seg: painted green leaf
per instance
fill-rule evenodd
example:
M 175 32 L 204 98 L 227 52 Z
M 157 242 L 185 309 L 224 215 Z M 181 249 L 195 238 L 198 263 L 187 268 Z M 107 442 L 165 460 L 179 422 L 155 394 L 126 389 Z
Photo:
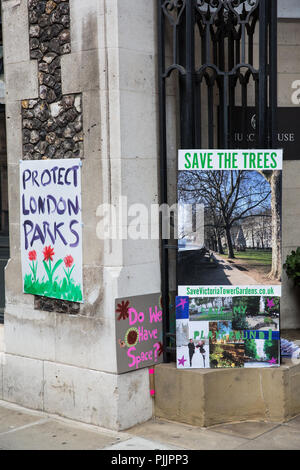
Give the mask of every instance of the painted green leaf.
M 62 264 L 63 260 L 61 259 L 59 260 L 58 260 L 54 266 L 52 271 L 52 275 L 53 275 L 57 268 Z
M 51 271 L 45 260 L 44 259 L 43 264 L 45 269 L 49 279 L 51 276 Z

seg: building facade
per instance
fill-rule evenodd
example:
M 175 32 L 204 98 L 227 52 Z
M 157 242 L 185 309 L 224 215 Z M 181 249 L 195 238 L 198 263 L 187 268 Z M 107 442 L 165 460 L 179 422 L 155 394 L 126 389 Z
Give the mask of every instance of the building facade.
M 149 373 L 147 368 L 123 374 L 117 372 L 115 300 L 119 298 L 159 293 L 161 288 L 160 242 L 156 239 L 128 239 L 100 240 L 97 234 L 98 219 L 97 210 L 101 204 L 108 203 L 119 207 L 121 195 L 127 197 L 128 204 L 143 204 L 148 208 L 159 201 L 159 114 L 157 68 L 157 1 L 151 0 L 2 0 L 2 18 L 4 53 L 8 196 L 2 198 L 0 227 L 5 226 L 9 206 L 10 257 L 5 269 L 5 291 L 4 351 L 0 368 L 0 399 L 85 422 L 113 429 L 125 429 L 151 418 L 153 404 L 149 392 Z M 20 248 L 19 164 L 21 159 L 66 158 L 71 156 L 82 158 L 82 193 L 84 304 L 48 301 L 23 293 Z M 279 84 L 279 106 L 298 107 L 291 98 L 300 75 L 300 12 L 288 14 L 285 1 L 278 24 Z M 283 258 L 300 243 L 299 207 L 300 183 L 300 161 L 284 161 L 283 182 Z M 178 142 L 176 85 L 167 87 L 169 199 L 176 202 L 176 157 Z M 300 328 L 300 319 L 297 293 L 283 275 L 282 328 Z M 175 290 L 175 257 L 171 258 L 170 290 Z M 1 171 L 1 188 L 5 188 L 5 170 Z M 158 217 L 152 224 L 151 230 L 159 227 Z M 126 230 L 129 222 L 126 217 L 122 223 Z

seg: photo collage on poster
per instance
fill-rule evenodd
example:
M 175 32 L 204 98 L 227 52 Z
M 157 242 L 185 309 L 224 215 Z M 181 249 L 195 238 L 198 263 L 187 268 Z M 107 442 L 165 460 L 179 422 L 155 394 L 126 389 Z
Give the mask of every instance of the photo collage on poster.
M 280 365 L 279 348 L 280 335 L 279 330 L 280 298 L 268 296 L 204 297 L 195 297 L 191 298 L 182 296 L 176 298 L 176 323 L 177 363 L 178 367 L 191 368 L 255 367 L 267 367 Z
M 278 367 L 280 363 L 280 308 L 281 286 L 281 202 L 282 150 L 247 151 L 196 151 L 179 151 L 178 194 L 178 256 L 177 260 L 178 294 L 176 301 L 176 340 L 178 368 L 237 368 Z

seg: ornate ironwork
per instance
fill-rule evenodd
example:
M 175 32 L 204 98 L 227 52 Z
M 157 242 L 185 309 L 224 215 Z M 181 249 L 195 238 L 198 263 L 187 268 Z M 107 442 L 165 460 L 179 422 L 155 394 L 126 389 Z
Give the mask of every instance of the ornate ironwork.
M 0 10 L 0 74 L 1 76 L 4 72 L 4 67 L 3 50 L 3 42 L 2 25 L 2 14 Z

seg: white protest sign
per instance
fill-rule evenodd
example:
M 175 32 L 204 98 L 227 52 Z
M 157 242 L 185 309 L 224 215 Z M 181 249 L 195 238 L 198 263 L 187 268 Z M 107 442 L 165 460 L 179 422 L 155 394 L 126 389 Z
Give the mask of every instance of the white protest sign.
M 81 192 L 81 159 L 59 159 L 51 160 L 20 161 L 20 217 L 21 239 L 21 252 L 23 287 L 25 293 L 78 302 L 83 302 L 82 261 L 82 225 Z

